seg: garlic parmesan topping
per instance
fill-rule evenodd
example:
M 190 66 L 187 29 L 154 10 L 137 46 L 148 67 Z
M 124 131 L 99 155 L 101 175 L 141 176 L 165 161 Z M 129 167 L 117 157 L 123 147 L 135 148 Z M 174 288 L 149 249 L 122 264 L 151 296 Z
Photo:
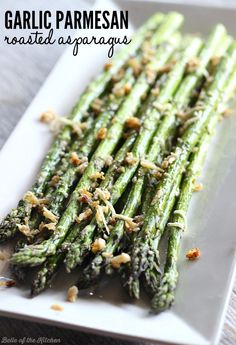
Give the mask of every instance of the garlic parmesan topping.
M 27 191 L 29 192 L 26 192 L 23 198 L 23 200 L 34 207 L 39 206 L 37 205 L 47 204 L 48 202 L 48 200 L 46 198 L 42 199 L 37 198 L 31 191 Z
M 58 175 L 54 175 L 51 180 L 50 185 L 51 183 L 51 186 L 55 187 L 58 183 L 60 179 L 60 176 Z
M 102 140 L 106 138 L 107 134 L 107 128 L 103 127 L 99 129 L 97 134 L 97 138 L 98 140 Z
M 98 114 L 102 111 L 103 101 L 97 98 L 97 99 L 94 100 L 91 106 L 92 110 L 96 113 Z
M 104 174 L 104 172 L 95 172 L 95 173 L 90 175 L 90 179 L 93 180 L 97 181 L 98 179 L 103 180 L 105 179 Z
M 186 70 L 188 74 L 189 73 L 196 71 L 200 66 L 200 61 L 199 59 L 195 57 L 196 58 L 192 58 L 187 62 L 186 66 Z
M 43 123 L 49 123 L 53 121 L 56 117 L 57 116 L 52 110 L 48 110 L 48 111 L 42 113 L 40 116 L 39 120 Z
M 141 126 L 141 122 L 139 118 L 135 117 L 131 117 L 127 119 L 126 123 L 126 127 L 132 129 L 136 130 L 134 131 L 139 131 Z
M 128 152 L 126 155 L 125 162 L 129 165 L 135 165 L 133 164 L 137 163 L 137 158 L 135 158 L 132 152 Z
M 194 192 L 198 192 L 202 190 L 203 188 L 203 184 L 201 183 L 195 183 L 194 188 Z
M 184 231 L 185 231 L 185 224 L 183 224 L 179 222 L 171 222 L 173 223 L 170 222 L 166 225 L 169 227 L 175 227 L 180 229 Z
M 48 219 L 53 223 L 57 223 L 58 221 L 58 217 L 55 215 L 49 210 L 44 206 L 43 209 L 43 216 L 47 219 Z
M 74 303 L 77 299 L 79 290 L 78 289 L 76 286 L 72 286 L 68 289 L 67 294 L 67 301 L 72 302 L 70 303 Z
M 43 224 L 45 225 L 42 227 L 46 228 L 51 231 L 55 231 L 56 229 L 56 223 L 54 222 L 52 223 Z
M 226 109 L 222 112 L 222 116 L 226 118 L 231 116 L 233 112 L 232 109 L 226 108 L 228 109 Z
M 147 68 L 146 71 L 146 75 L 147 81 L 150 85 L 151 84 L 155 81 L 156 77 L 156 71 L 150 68 Z
M 89 208 L 87 208 L 84 212 L 80 213 L 78 217 L 76 218 L 76 222 L 79 223 L 80 223 L 84 220 L 87 220 L 93 213 L 93 211 Z
M 125 253 L 121 253 L 121 254 L 116 256 L 111 259 L 111 263 L 112 267 L 116 269 L 120 268 L 121 264 L 125 264 L 131 261 L 131 258 L 129 254 Z
M 91 247 L 92 252 L 95 254 L 100 251 L 104 249 L 106 245 L 106 241 L 102 238 L 97 238 L 99 239 L 96 239 L 93 243 Z
M 135 58 L 131 58 L 130 60 L 129 58 L 128 64 L 133 70 L 135 76 L 137 76 L 140 74 L 142 67 L 141 69 L 141 65 L 140 62 L 136 59 Z
M 113 65 L 112 62 L 109 62 L 104 65 L 104 70 L 106 70 L 106 71 L 110 69 Z
M 81 161 L 76 152 L 73 152 L 71 155 L 71 162 L 74 166 L 78 166 L 81 162 Z
M 58 304 L 54 304 L 50 307 L 52 310 L 58 311 L 62 311 L 65 309 L 63 307 Z
M 186 257 L 188 260 L 192 261 L 197 259 L 201 256 L 201 252 L 199 248 L 195 248 L 191 249 L 187 252 Z

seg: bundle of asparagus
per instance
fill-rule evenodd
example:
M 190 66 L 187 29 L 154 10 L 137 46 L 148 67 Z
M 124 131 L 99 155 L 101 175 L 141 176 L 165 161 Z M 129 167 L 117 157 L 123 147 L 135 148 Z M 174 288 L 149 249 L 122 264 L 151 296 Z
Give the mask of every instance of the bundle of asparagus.
M 173 12 L 166 15 L 158 13 L 149 19 L 134 36 L 131 43 L 117 54 L 112 61 L 105 65 L 104 70 L 87 88 L 67 118 L 56 120 L 60 123 L 58 135 L 44 161 L 37 179 L 30 191 L 26 192 L 16 209 L 12 210 L 0 225 L 0 242 L 16 237 L 17 243 L 11 262 L 13 271 L 17 277 L 24 278 L 24 271 L 36 266 L 30 294 L 36 295 L 50 286 L 60 267 L 64 265 L 68 272 L 81 267 L 77 285 L 81 290 L 98 282 L 104 274 L 119 273 L 124 285 L 131 297 L 138 299 L 142 285 L 151 298 L 153 310 L 157 312 L 167 309 L 172 305 L 178 278 L 177 263 L 182 235 L 186 229 L 186 218 L 196 178 L 200 174 L 208 144 L 219 120 L 227 107 L 236 85 L 236 44 L 221 24 L 216 25 L 206 42 L 197 36 L 183 35 L 179 32 L 184 17 L 180 14 Z M 163 233 L 169 231 L 167 256 L 163 275 L 160 265 L 159 246 Z M 43 119 L 56 121 L 54 115 L 47 118 L 44 113 Z

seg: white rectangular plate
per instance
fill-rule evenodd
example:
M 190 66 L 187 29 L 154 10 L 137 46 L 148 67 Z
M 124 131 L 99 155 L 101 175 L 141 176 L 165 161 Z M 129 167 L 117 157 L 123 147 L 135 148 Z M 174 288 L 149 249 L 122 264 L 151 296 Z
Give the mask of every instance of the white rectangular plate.
M 59 325 L 87 331 L 134 339 L 145 339 L 156 343 L 201 345 L 217 344 L 232 284 L 235 259 L 236 237 L 235 229 L 236 219 L 236 185 L 235 181 L 236 161 L 236 120 L 234 116 L 222 123 L 212 143 L 201 182 L 205 185 L 203 191 L 193 197 L 188 222 L 189 228 L 183 239 L 179 263 L 180 277 L 176 297 L 176 304 L 171 310 L 156 316 L 149 314 L 149 306 L 143 302 L 131 304 L 114 281 L 106 284 L 93 295 L 80 295 L 78 302 L 72 304 L 65 301 L 66 290 L 76 278 L 76 274 L 62 280 L 58 277 L 54 288 L 33 299 L 29 299 L 27 289 L 15 288 L 1 290 L 0 314 Z M 46 127 L 37 121 L 39 114 L 50 107 L 60 114 L 66 114 L 72 106 L 93 75 L 99 71 L 106 60 L 107 47 L 81 47 L 78 57 L 72 57 L 71 50 L 67 50 L 58 63 L 0 153 L 0 217 L 4 216 L 15 205 L 22 195 L 32 184 L 41 162 L 51 142 L 51 137 Z M 102 9 L 119 7 L 129 10 L 131 30 L 136 29 L 148 16 L 157 11 L 177 10 L 186 15 L 185 32 L 202 32 L 205 36 L 216 22 L 223 22 L 232 34 L 236 35 L 235 21 L 236 17 L 236 10 L 186 5 L 149 2 L 117 1 L 105 4 L 102 0 Z M 196 263 L 185 262 L 185 253 L 188 249 L 198 245 L 202 251 L 202 258 Z M 49 308 L 54 303 L 58 303 L 64 307 L 64 312 L 56 312 Z M 2 274 L 6 273 L 7 267 L 3 267 Z

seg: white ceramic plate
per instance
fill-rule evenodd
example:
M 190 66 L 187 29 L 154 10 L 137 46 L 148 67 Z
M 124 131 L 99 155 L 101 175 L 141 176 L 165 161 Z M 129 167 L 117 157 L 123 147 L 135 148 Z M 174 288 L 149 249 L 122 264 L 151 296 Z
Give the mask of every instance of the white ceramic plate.
M 81 295 L 77 303 L 71 304 L 65 301 L 65 291 L 76 278 L 76 274 L 65 279 L 58 277 L 54 288 L 33 299 L 28 298 L 28 290 L 17 288 L 0 290 L 1 297 L 0 310 L 1 315 L 18 317 L 93 332 L 128 338 L 143 339 L 162 344 L 187 344 L 196 345 L 217 344 L 219 337 L 232 284 L 235 260 L 236 236 L 235 230 L 236 218 L 236 184 L 235 180 L 236 162 L 236 119 L 233 117 L 221 123 L 218 133 L 213 141 L 206 164 L 202 180 L 204 187 L 202 192 L 194 196 L 189 215 L 189 231 L 184 235 L 179 262 L 180 278 L 176 295 L 176 304 L 171 310 L 156 316 L 150 315 L 148 305 L 143 302 L 131 304 L 123 294 L 116 281 L 103 285 L 95 295 Z M 81 47 L 79 56 L 74 59 L 68 49 L 58 63 L 0 153 L 0 216 L 4 216 L 30 186 L 33 181 L 42 160 L 51 142 L 51 136 L 45 126 L 37 121 L 39 114 L 50 107 L 60 114 L 66 114 L 70 109 L 91 77 L 99 71 L 106 60 L 107 48 Z M 118 1 L 112 3 L 102 4 L 102 8 L 122 7 L 129 10 L 131 29 L 137 27 L 150 15 L 156 11 L 180 10 L 186 17 L 185 29 L 189 32 L 201 32 L 206 35 L 212 26 L 219 21 L 223 22 L 232 34 L 236 35 L 235 21 L 236 17 L 236 10 L 197 6 L 195 7 L 178 4 Z M 184 253 L 192 246 L 199 246 L 202 251 L 202 258 L 196 263 L 186 262 Z M 64 312 L 56 312 L 49 308 L 54 303 L 58 303 L 64 307 Z M 7 267 L 3 267 L 2 272 L 6 273 Z

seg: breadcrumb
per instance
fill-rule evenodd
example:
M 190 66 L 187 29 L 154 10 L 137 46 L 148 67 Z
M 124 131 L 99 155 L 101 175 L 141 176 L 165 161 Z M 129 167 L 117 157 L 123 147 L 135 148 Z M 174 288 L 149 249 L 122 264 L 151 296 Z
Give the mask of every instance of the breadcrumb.
M 52 221 L 53 223 L 57 223 L 58 221 L 58 217 L 55 215 L 49 210 L 44 206 L 43 209 L 43 216 L 48 219 Z
M 104 172 L 95 172 L 95 173 L 90 175 L 90 179 L 92 180 L 96 180 L 95 181 L 99 179 L 102 180 L 104 180 L 105 179 L 104 174 Z
M 58 304 L 54 304 L 50 307 L 52 310 L 58 311 L 62 311 L 65 309 L 63 307 Z
M 203 188 L 203 184 L 201 183 L 195 183 L 194 188 L 194 192 L 198 192 L 202 190 Z
M 195 260 L 201 256 L 201 253 L 199 248 L 195 248 L 191 249 L 187 252 L 186 257 L 187 259 L 191 261 Z
M 72 302 L 70 303 L 74 303 L 77 299 L 79 290 L 78 289 L 76 286 L 72 286 L 68 289 L 67 294 L 67 301 Z
M 126 156 L 125 161 L 128 165 L 134 165 L 137 161 L 137 160 L 134 156 L 132 152 L 128 152 Z
M 134 129 L 135 131 L 139 131 L 141 127 L 141 122 L 139 118 L 133 116 L 133 117 L 128 118 L 126 122 L 126 127 L 131 128 L 129 129 Z
M 73 152 L 71 155 L 71 162 L 74 166 L 78 166 L 81 162 L 81 160 L 78 156 L 76 152 Z
M 102 140 L 106 138 L 107 134 L 107 128 L 103 127 L 99 129 L 97 133 L 97 138 L 98 140 Z
M 113 65 L 112 62 L 107 62 L 104 66 L 104 70 L 108 71 Z
M 52 110 L 50 110 L 43 112 L 40 116 L 39 120 L 41 121 L 39 122 L 45 123 L 49 123 L 53 121 L 57 116 Z
M 83 212 L 79 214 L 79 215 L 76 219 L 77 223 L 80 223 L 84 220 L 88 219 L 93 213 L 93 211 L 89 208 L 87 209 Z
M 125 253 L 121 253 L 121 254 L 116 256 L 111 259 L 111 263 L 112 267 L 117 269 L 120 268 L 121 264 L 125 264 L 131 261 L 131 258 L 129 254 Z
M 58 183 L 60 179 L 60 176 L 58 175 L 54 175 L 52 178 L 50 183 L 52 187 L 53 185 L 53 187 L 57 186 Z
M 95 254 L 99 251 L 103 250 L 104 249 L 106 245 L 106 241 L 102 238 L 97 238 L 99 239 L 96 239 L 93 243 L 91 247 L 92 252 Z

